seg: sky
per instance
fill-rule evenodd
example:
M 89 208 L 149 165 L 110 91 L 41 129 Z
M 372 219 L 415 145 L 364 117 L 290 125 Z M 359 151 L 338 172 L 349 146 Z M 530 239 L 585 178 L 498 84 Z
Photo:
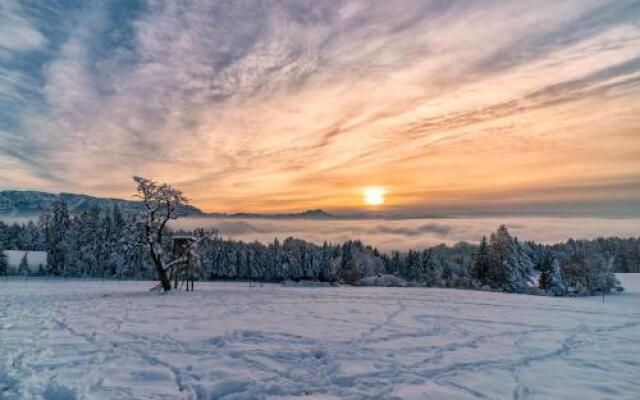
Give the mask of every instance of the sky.
M 464 0 L 324 1 L 29 1 L 3 0 L 0 4 L 0 189 L 27 189 L 129 198 L 134 194 L 133 175 L 145 176 L 180 187 L 195 205 L 207 211 L 230 212 L 299 211 L 315 207 L 337 212 L 358 210 L 407 214 L 519 214 L 640 216 L 640 1 L 468 1 Z M 373 189 L 384 196 L 384 204 L 366 205 L 362 194 Z

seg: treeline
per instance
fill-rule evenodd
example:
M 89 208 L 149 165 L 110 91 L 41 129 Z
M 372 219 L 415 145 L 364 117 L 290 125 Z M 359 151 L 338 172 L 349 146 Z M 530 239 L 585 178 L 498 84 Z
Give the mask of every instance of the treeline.
M 21 225 L 16 223 L 8 225 L 0 221 L 0 250 L 22 250 L 47 251 L 46 265 L 37 273 L 49 276 L 80 277 L 99 277 L 129 279 L 150 279 L 154 277 L 150 268 L 144 237 L 145 231 L 135 214 L 123 214 L 117 205 L 110 210 L 95 207 L 70 213 L 65 202 L 58 199 L 40 217 L 36 223 L 30 222 Z
M 488 238 L 483 238 L 479 245 L 460 243 L 453 246 L 439 245 L 423 249 L 385 254 L 358 241 L 318 245 L 292 238 L 267 244 L 226 240 L 214 235 L 201 242 L 198 251 L 196 278 L 200 280 L 226 279 L 272 281 L 303 280 L 357 284 L 365 277 L 386 274 L 396 275 L 413 285 L 436 287 L 479 288 L 512 292 L 585 295 L 614 290 L 618 284 L 612 272 L 640 272 L 640 239 L 611 238 L 592 240 L 570 240 L 563 244 L 547 245 L 519 241 L 503 226 Z M 47 252 L 47 262 L 40 274 L 74 277 L 100 277 L 122 279 L 152 279 L 156 277 L 145 240 L 145 226 L 135 214 L 121 212 L 117 206 L 109 210 L 94 208 L 70 213 L 64 201 L 57 201 L 35 222 L 8 225 L 0 222 L 0 249 L 42 250 Z M 164 254 L 172 254 L 170 235 L 165 235 Z M 175 233 L 205 236 L 208 232 L 200 231 Z

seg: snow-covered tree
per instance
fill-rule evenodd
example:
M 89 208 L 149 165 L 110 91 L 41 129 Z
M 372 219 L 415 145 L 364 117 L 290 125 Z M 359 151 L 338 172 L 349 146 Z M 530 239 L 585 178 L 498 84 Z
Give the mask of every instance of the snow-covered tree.
M 54 202 L 47 214 L 46 221 L 46 238 L 47 260 L 47 269 L 49 274 L 58 275 L 65 275 L 66 262 L 74 258 L 69 255 L 70 244 L 69 235 L 71 224 L 69 213 L 66 203 L 62 199 Z
M 538 287 L 543 290 L 547 290 L 551 284 L 552 266 L 552 262 L 550 258 L 545 258 L 539 266 L 540 274 L 538 278 Z
M 44 240 L 43 236 L 41 232 L 33 221 L 28 221 L 27 224 L 22 226 L 20 230 L 20 234 L 18 238 L 20 243 L 17 247 L 21 250 L 26 250 L 33 251 L 38 250 L 42 248 L 44 244 Z
M 141 214 L 141 218 L 144 222 L 146 239 L 150 255 L 156 270 L 157 276 L 160 281 L 160 285 L 165 292 L 171 290 L 171 282 L 169 276 L 169 272 L 185 262 L 193 250 L 198 246 L 202 239 L 195 240 L 183 254 L 183 256 L 170 262 L 165 259 L 163 244 L 164 235 L 169 221 L 177 219 L 180 207 L 187 204 L 187 200 L 181 191 L 167 184 L 159 184 L 149 179 L 138 177 L 133 177 L 137 187 L 138 195 L 144 204 L 144 208 Z
M 359 242 L 346 241 L 342 247 L 342 260 L 339 273 L 339 276 L 343 282 L 350 283 L 354 283 L 360 280 L 364 275 L 363 267 L 358 258 L 359 252 Z
M 562 273 L 565 281 L 570 288 L 578 294 L 587 295 L 611 291 L 616 288 L 619 284 L 612 271 L 612 265 L 613 261 L 612 257 L 603 250 L 598 242 L 582 241 L 570 241 L 568 249 L 570 255 L 561 263 Z
M 446 264 L 446 257 L 444 253 L 444 245 L 439 245 L 434 247 L 429 250 L 430 257 L 429 257 L 427 265 L 425 266 L 426 270 L 425 279 L 427 286 L 432 287 L 439 287 L 446 286 L 443 283 L 443 274 L 444 264 Z
M 476 252 L 474 261 L 473 270 L 473 277 L 478 283 L 482 284 L 486 284 L 488 280 L 490 264 L 490 258 L 489 249 L 486 237 L 487 236 L 483 236 L 479 246 Z
M 29 275 L 30 271 L 27 255 L 26 251 L 21 259 L 18 269 L 18 274 L 21 275 L 25 276 Z
M 187 200 L 180 191 L 167 184 L 159 184 L 149 179 L 138 177 L 134 177 L 135 184 L 136 182 L 138 194 L 145 206 L 142 216 L 145 224 L 146 239 L 151 258 L 155 266 L 157 276 L 164 291 L 171 291 L 171 282 L 168 273 L 169 266 L 165 258 L 162 244 L 166 226 L 169 221 L 178 218 L 178 209 L 181 205 L 186 204 Z
M 319 268 L 318 276 L 321 281 L 332 282 L 336 280 L 335 268 L 333 256 L 331 248 L 325 240 L 321 252 L 321 258 Z
M 505 225 L 501 225 L 496 233 L 491 235 L 490 265 L 489 272 L 490 284 L 495 287 L 504 290 L 512 292 L 523 292 L 531 285 L 531 275 L 533 264 L 527 252 L 527 248 L 516 239 L 518 238 L 512 238 Z
M 593 267 L 594 269 L 590 271 L 593 277 L 591 280 L 592 284 L 591 293 L 601 293 L 603 295 L 610 292 L 619 286 L 619 282 L 612 272 L 613 262 L 613 257 L 608 257 L 601 261 Z
M 132 215 L 125 219 L 124 226 L 122 233 L 121 249 L 127 270 L 126 276 L 136 279 L 142 279 L 149 278 L 147 265 L 148 255 L 144 225 L 136 216 Z
M 4 244 L 0 239 L 0 275 L 2 275 L 6 276 L 8 273 L 8 260 L 6 255 L 4 251 Z
M 564 282 L 561 271 L 560 265 L 557 259 L 553 259 L 551 264 L 549 278 L 545 290 L 555 296 L 565 296 L 567 293 L 567 288 Z

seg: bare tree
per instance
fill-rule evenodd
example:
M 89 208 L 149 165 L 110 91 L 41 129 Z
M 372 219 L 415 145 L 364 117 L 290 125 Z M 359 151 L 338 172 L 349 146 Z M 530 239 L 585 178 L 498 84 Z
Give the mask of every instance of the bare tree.
M 165 229 L 167 224 L 170 220 L 178 218 L 178 209 L 188 201 L 181 192 L 167 184 L 160 184 L 149 179 L 134 176 L 134 180 L 137 185 L 138 197 L 140 197 L 145 206 L 142 215 L 144 218 L 146 238 L 150 253 L 151 258 L 155 266 L 160 285 L 165 292 L 170 291 L 172 287 L 169 275 L 171 269 L 185 262 L 187 255 L 197 246 L 198 242 L 192 243 L 190 247 L 183 257 L 167 262 L 163 253 L 162 240 Z

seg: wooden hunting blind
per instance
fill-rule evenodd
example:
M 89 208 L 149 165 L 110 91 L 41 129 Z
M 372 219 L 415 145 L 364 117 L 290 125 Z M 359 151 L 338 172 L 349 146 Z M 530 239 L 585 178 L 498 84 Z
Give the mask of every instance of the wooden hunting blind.
M 184 253 L 191 245 L 196 239 L 191 236 L 173 236 L 173 255 L 174 259 L 182 257 Z

